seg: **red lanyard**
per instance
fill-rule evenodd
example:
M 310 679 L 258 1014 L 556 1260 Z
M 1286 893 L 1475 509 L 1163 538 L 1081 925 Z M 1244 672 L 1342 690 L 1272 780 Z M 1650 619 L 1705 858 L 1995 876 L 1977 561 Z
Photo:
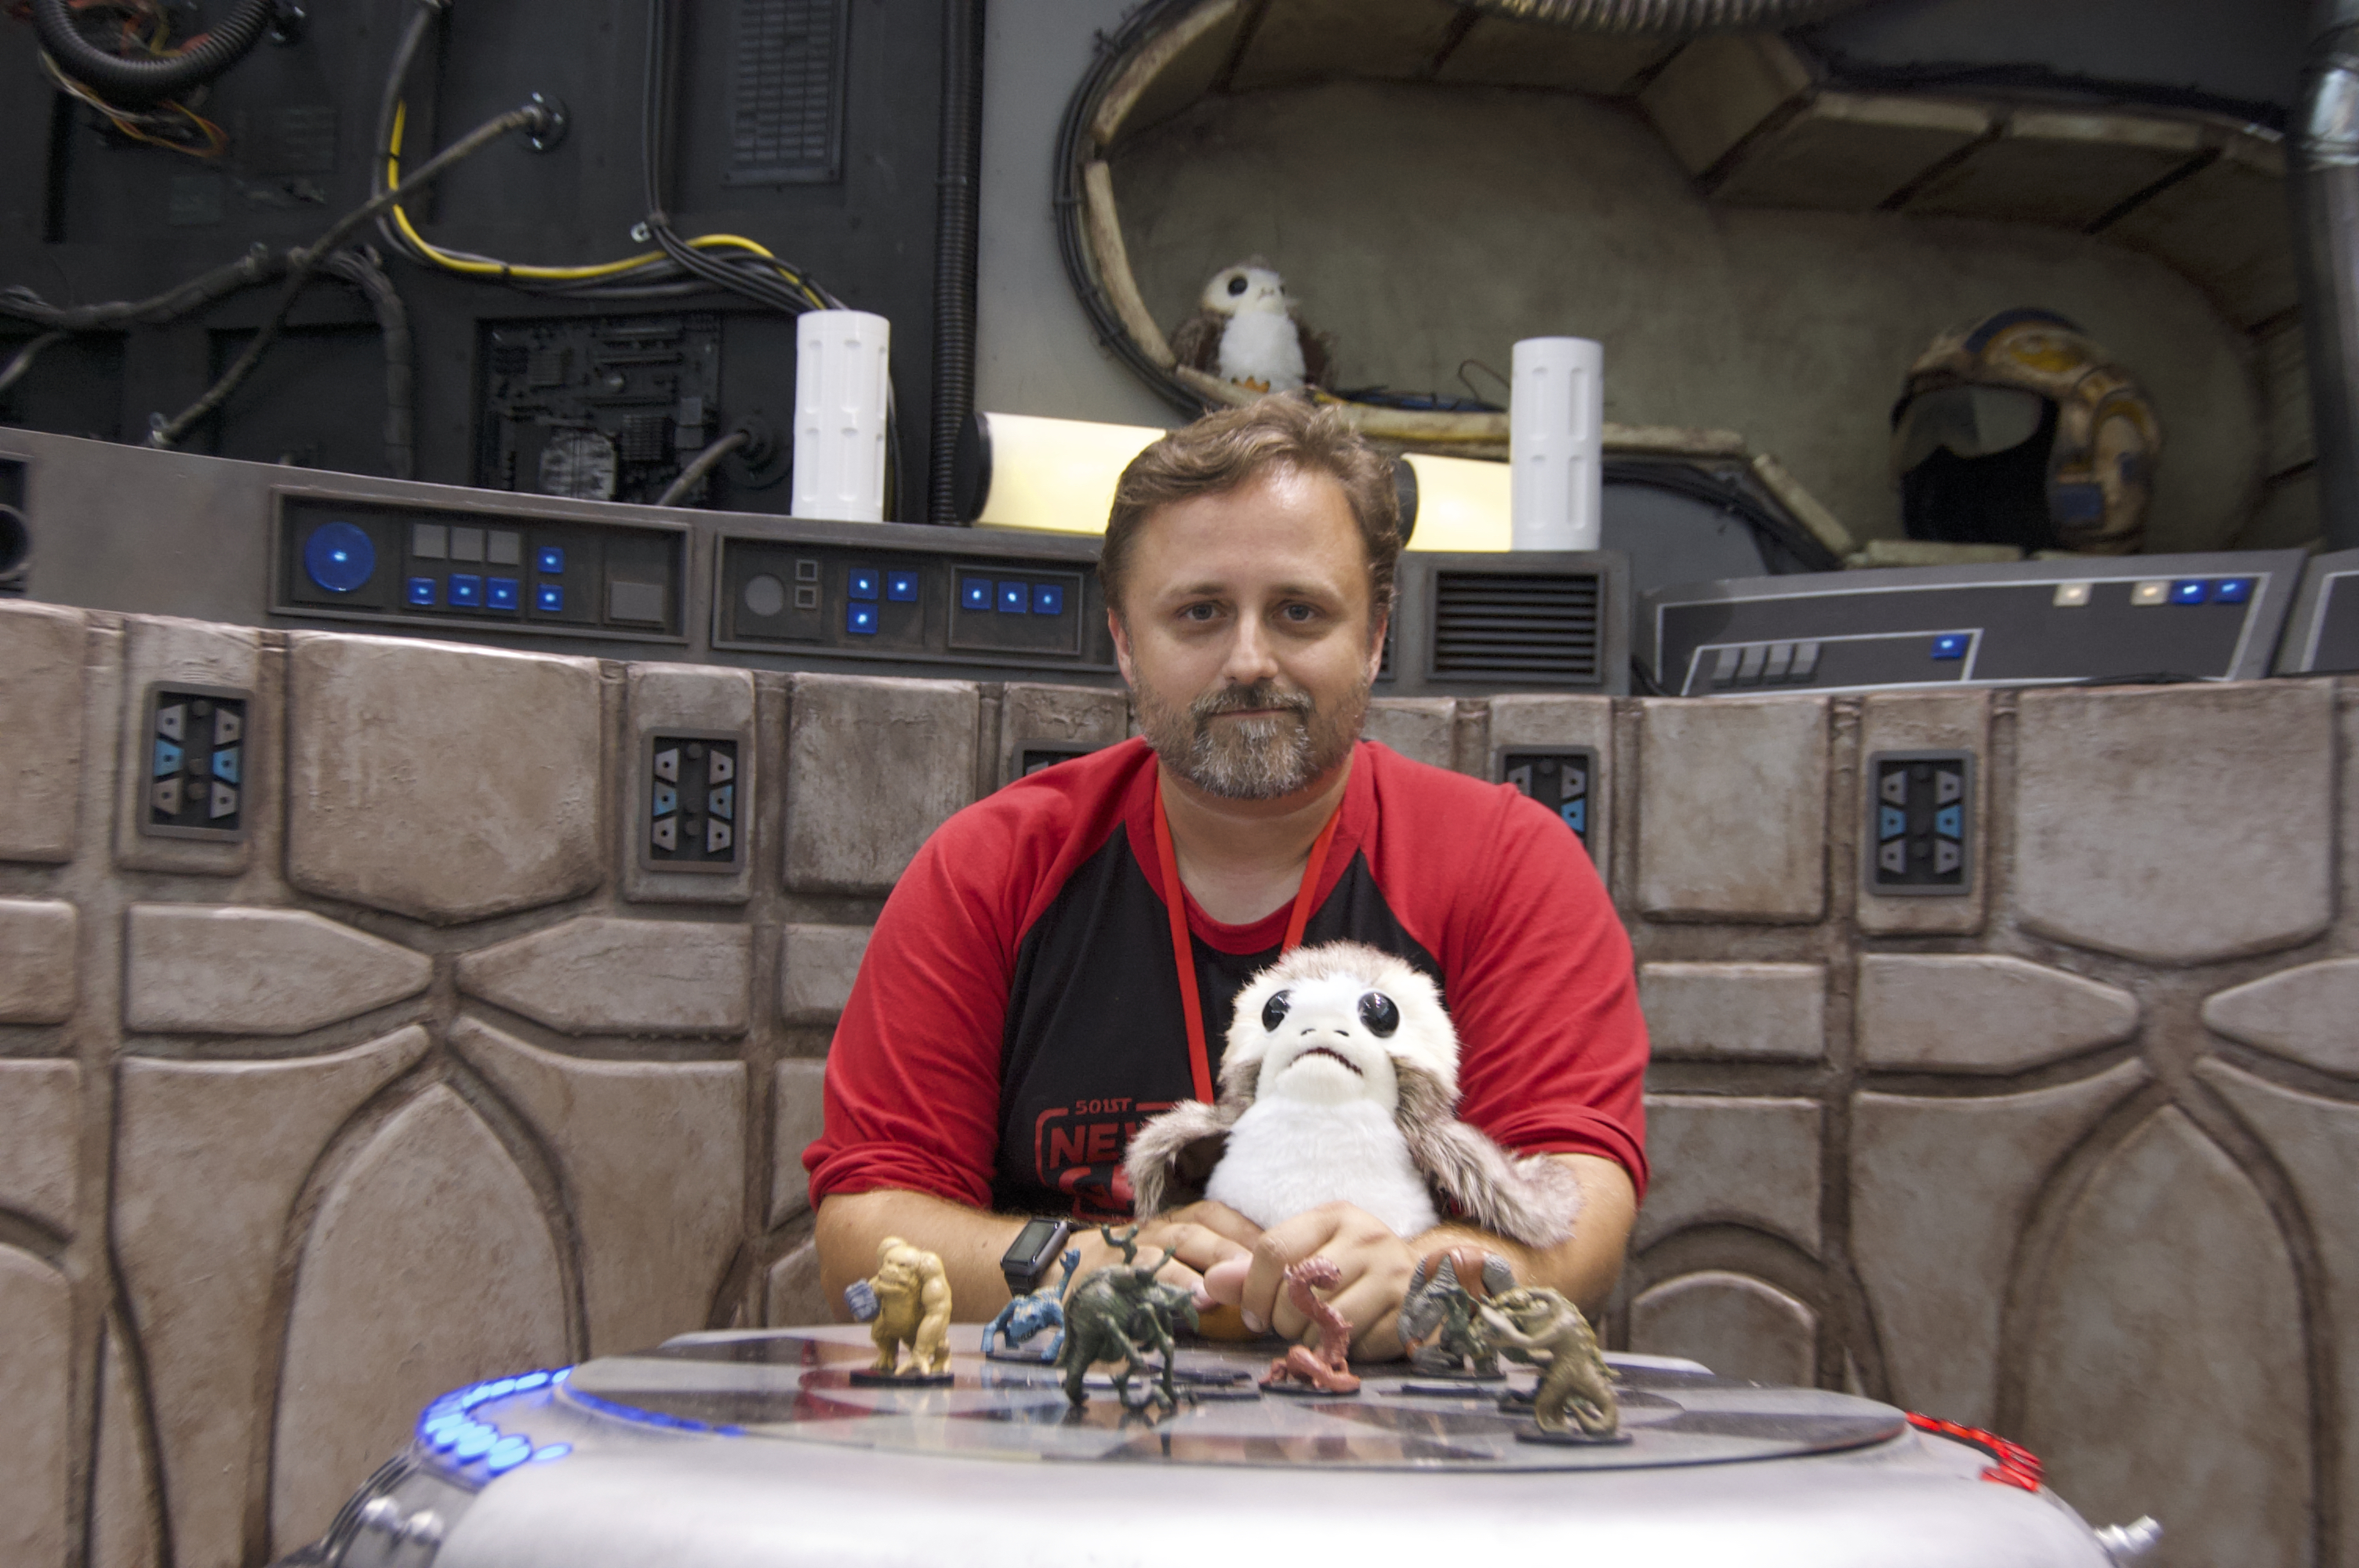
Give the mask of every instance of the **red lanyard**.
M 1178 871 L 1175 849 L 1162 795 L 1158 769 L 1155 788 L 1154 820 L 1157 848 L 1189 1042 L 1191 1079 L 1197 1098 L 1209 1103 L 1216 1098 L 1208 1056 L 1206 1033 L 1186 911 L 1186 894 Z M 1342 817 L 1341 800 L 1312 844 L 1288 924 L 1281 952 L 1290 951 L 1301 943 L 1316 898 L 1325 860 Z

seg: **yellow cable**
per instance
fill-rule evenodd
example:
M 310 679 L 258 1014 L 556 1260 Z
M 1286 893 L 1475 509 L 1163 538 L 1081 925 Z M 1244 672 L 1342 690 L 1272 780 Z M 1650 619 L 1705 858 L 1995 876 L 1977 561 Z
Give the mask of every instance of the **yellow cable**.
M 462 274 L 551 281 L 574 281 L 613 276 L 666 259 L 660 250 L 614 262 L 567 266 L 520 265 L 467 258 L 443 251 L 420 236 L 398 201 L 390 207 L 393 219 L 406 239 L 440 266 Z M 687 240 L 688 244 L 698 249 L 730 248 L 747 251 L 773 264 L 777 270 L 809 298 L 810 293 L 800 278 L 780 265 L 773 252 L 745 237 L 724 234 L 708 234 Z M 406 124 L 406 100 L 397 103 L 386 155 L 386 178 L 388 188 L 400 184 L 399 157 Z

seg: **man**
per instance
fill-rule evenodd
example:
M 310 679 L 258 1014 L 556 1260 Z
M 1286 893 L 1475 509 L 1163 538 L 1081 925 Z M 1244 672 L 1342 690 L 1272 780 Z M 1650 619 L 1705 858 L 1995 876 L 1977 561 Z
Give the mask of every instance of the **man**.
M 1212 415 L 1147 448 L 1121 478 L 1100 562 L 1118 659 L 1146 736 L 1016 783 L 953 817 L 922 849 L 886 904 L 828 1058 L 824 1135 L 809 1150 L 823 1283 L 832 1300 L 893 1234 L 941 1255 L 962 1317 L 986 1318 L 1006 1297 L 998 1264 L 1029 1216 L 1126 1217 L 1122 1150 L 1138 1122 L 1181 1098 L 1207 1098 L 1236 991 L 1279 954 L 1291 922 L 1309 944 L 1350 937 L 1395 953 L 1436 979 L 1462 1040 L 1461 1115 L 1512 1150 L 1564 1160 L 1585 1198 L 1573 1237 L 1541 1251 L 1451 1223 L 1406 1238 L 1351 1206 L 1328 1206 L 1263 1231 L 1226 1206 L 1201 1202 L 1147 1223 L 1141 1253 L 1177 1246 L 1168 1274 L 1187 1282 L 1223 1259 L 1251 1253 L 1243 1309 L 1248 1325 L 1298 1337 L 1306 1323 L 1279 1290 L 1288 1265 L 1321 1253 L 1340 1266 L 1332 1303 L 1354 1324 L 1360 1356 L 1397 1356 L 1397 1310 L 1419 1259 L 1468 1241 L 1508 1257 L 1521 1282 L 1555 1286 L 1593 1310 L 1612 1289 L 1645 1175 L 1640 1084 L 1647 1052 L 1625 937 L 1579 843 L 1551 814 L 1510 790 L 1409 762 L 1358 739 L 1381 656 L 1400 540 L 1391 468 L 1337 416 L 1288 397 Z M 1075 1232 L 1084 1271 L 1117 1258 L 1086 1227 Z M 1198 1018 L 1180 988 L 1183 953 Z

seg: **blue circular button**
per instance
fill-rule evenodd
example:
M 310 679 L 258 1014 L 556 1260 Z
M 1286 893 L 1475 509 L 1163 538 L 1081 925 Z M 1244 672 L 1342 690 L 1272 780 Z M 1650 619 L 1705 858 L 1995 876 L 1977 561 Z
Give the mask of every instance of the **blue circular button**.
M 375 551 L 367 533 L 349 522 L 337 521 L 324 524 L 313 531 L 305 543 L 303 552 L 304 568 L 310 579 L 323 590 L 340 594 L 354 592 L 371 579 L 375 562 Z

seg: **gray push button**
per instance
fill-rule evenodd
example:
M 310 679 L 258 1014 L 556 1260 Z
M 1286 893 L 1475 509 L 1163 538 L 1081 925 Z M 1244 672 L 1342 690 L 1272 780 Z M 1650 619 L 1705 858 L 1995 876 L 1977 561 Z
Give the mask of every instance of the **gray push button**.
M 1740 686 L 1753 686 L 1760 682 L 1766 661 L 1767 650 L 1766 644 L 1755 644 L 1745 648 L 1735 681 Z
M 1798 643 L 1795 646 L 1788 678 L 1794 682 L 1806 682 L 1813 678 L 1820 657 L 1821 645 L 1817 641 Z

